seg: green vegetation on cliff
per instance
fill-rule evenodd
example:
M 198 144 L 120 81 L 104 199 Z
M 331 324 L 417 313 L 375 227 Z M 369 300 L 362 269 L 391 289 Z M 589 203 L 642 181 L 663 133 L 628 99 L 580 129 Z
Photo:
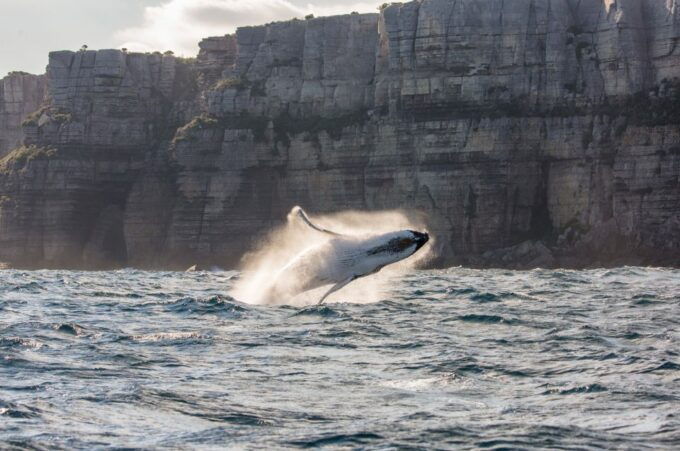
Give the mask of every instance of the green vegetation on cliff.
M 195 131 L 208 128 L 217 128 L 220 124 L 219 120 L 205 113 L 193 118 L 189 123 L 178 129 L 173 140 L 175 143 L 194 139 L 193 134 Z
M 34 160 L 48 159 L 56 155 L 57 151 L 56 149 L 44 147 L 40 147 L 33 145 L 22 146 L 13 150 L 0 160 L 0 173 L 7 173 L 13 170 L 23 169 L 27 164 Z
M 48 106 L 44 106 L 39 109 L 28 115 L 22 122 L 22 126 L 37 126 L 42 116 L 45 114 L 52 120 L 60 124 L 63 123 L 72 121 L 72 114 L 69 112 L 55 110 Z

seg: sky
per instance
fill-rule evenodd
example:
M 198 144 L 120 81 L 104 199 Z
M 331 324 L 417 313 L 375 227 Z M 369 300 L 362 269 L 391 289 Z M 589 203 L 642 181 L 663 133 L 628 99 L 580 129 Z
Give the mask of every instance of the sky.
M 18 70 L 34 73 L 44 73 L 50 50 L 78 50 L 83 44 L 92 49 L 125 47 L 131 51 L 162 51 L 171 50 L 181 56 L 195 56 L 198 50 L 197 44 L 203 37 L 224 35 L 233 32 L 238 26 L 262 24 L 277 20 L 287 20 L 295 17 L 302 18 L 309 13 L 319 16 L 357 12 L 377 12 L 377 7 L 385 1 L 363 0 L 0 0 L 0 78 L 12 71 Z

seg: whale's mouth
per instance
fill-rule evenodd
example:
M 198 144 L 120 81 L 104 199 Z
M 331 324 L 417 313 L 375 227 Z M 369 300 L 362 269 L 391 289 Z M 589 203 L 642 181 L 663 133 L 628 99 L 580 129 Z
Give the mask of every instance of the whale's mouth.
M 429 234 L 425 232 L 417 232 L 413 231 L 414 236 L 414 240 L 416 244 L 416 251 L 423 247 L 429 240 Z

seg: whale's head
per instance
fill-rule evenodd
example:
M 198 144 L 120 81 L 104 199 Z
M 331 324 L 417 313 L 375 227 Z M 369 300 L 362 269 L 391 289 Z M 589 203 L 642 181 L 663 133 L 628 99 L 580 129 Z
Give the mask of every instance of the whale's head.
M 372 244 L 367 251 L 368 256 L 382 261 L 384 265 L 394 263 L 409 257 L 414 254 L 428 242 L 430 236 L 425 232 L 419 232 L 411 230 L 401 230 L 403 231 L 392 232 L 375 238 Z

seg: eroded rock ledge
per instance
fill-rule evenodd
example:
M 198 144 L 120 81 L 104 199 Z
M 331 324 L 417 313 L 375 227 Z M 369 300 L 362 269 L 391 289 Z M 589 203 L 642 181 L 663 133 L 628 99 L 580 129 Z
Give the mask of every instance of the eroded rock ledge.
M 233 35 L 204 39 L 197 59 L 185 60 L 172 55 L 126 53 L 116 50 L 50 53 L 47 101 L 23 122 L 23 146 L 0 161 L 0 260 L 19 266 L 99 267 L 122 266 L 182 268 L 195 264 L 232 266 L 263 232 L 279 221 L 294 204 L 304 205 L 310 212 L 402 208 L 425 213 L 438 240 L 439 264 L 522 267 L 535 265 L 680 264 L 680 9 L 677 1 L 635 0 L 516 0 L 425 0 L 387 6 L 377 14 L 356 14 L 241 28 Z

